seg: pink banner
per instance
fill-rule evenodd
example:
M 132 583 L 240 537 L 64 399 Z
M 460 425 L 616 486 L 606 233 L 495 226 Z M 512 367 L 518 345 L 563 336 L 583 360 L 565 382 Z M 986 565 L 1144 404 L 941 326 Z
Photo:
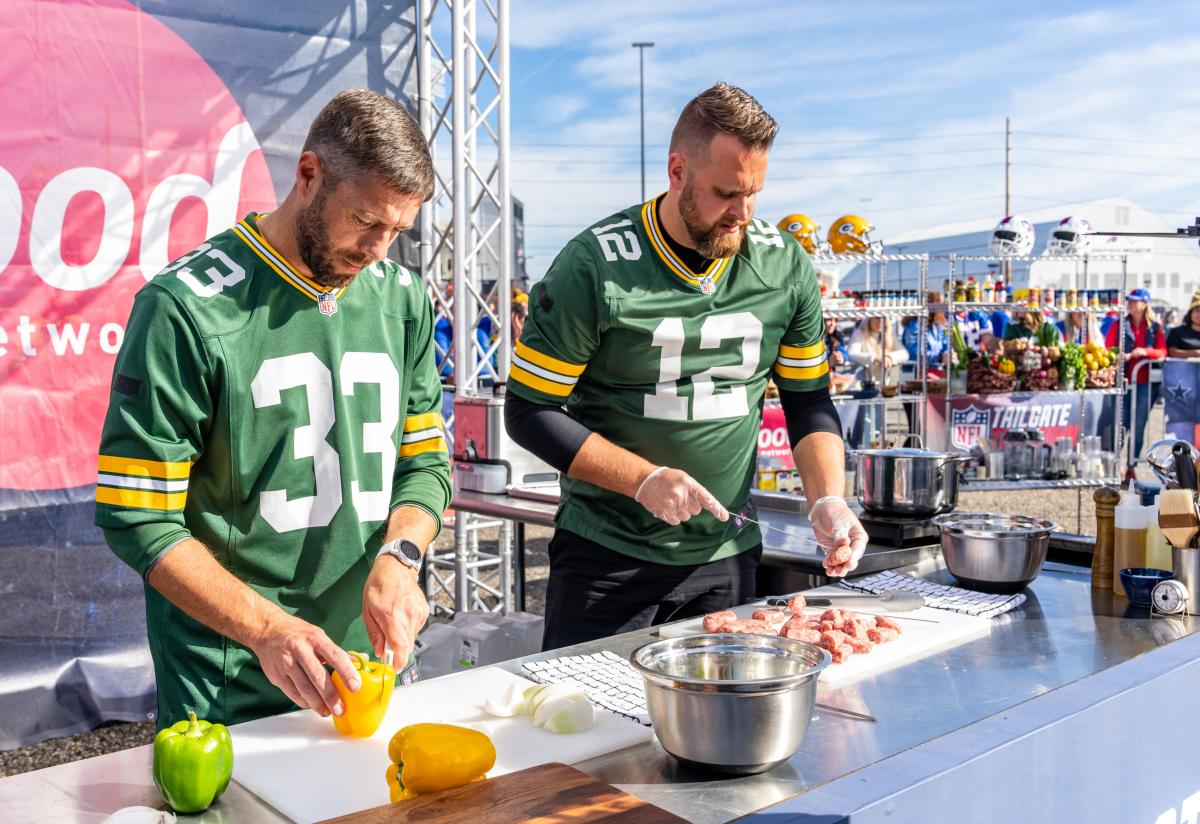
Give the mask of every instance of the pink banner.
M 276 197 L 259 144 L 236 101 L 204 60 L 168 27 L 124 0 L 57 1 L 6 0 L 0 39 L 0 109 L 5 115 L 0 135 L 0 488 L 32 490 L 61 489 L 95 483 L 97 443 L 107 404 L 112 369 L 134 293 L 172 259 L 235 222 L 244 211 L 273 209 Z
M 785 418 L 782 407 L 777 403 L 767 402 L 764 406 L 759 438 L 759 457 L 773 459 L 779 462 L 779 468 L 794 470 L 795 466 L 789 443 Z

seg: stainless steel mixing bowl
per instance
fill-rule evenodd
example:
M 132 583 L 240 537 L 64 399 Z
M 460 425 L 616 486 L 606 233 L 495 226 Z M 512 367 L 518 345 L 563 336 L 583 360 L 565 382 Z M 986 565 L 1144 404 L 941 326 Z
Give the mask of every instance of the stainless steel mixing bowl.
M 709 634 L 651 642 L 634 651 L 629 661 L 643 675 L 648 709 L 655 732 L 666 751 L 685 763 L 731 774 L 761 773 L 790 758 L 802 742 L 811 718 L 819 673 L 831 662 L 829 653 L 817 646 L 787 638 L 749 635 Z
M 961 584 L 969 588 L 989 592 L 1017 592 L 1036 578 L 1046 558 L 1050 534 L 1058 527 L 1053 522 L 1028 516 L 970 512 L 956 512 L 935 516 L 931 521 L 941 530 L 941 544 L 947 568 Z

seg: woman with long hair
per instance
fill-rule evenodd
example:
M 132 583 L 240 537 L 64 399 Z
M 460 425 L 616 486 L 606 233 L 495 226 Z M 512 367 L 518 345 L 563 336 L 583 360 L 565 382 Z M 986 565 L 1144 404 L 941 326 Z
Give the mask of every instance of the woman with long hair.
M 1126 379 L 1130 380 L 1137 365 L 1144 360 L 1162 360 L 1167 354 L 1163 329 L 1150 305 L 1150 294 L 1146 289 L 1138 288 L 1126 294 L 1127 311 L 1124 340 L 1118 341 L 1119 323 L 1111 325 L 1106 336 L 1106 346 L 1113 348 L 1119 345 L 1126 356 L 1125 369 Z M 1145 431 L 1151 407 L 1157 402 L 1161 384 L 1150 382 L 1150 367 L 1136 369 L 1136 382 L 1129 386 L 1123 409 L 1122 428 L 1130 429 L 1130 407 L 1136 397 L 1136 415 L 1132 432 L 1133 444 L 1132 460 L 1127 467 L 1126 480 L 1133 480 L 1133 465 L 1141 454 Z
M 891 323 L 880 317 L 869 317 L 860 321 L 851 336 L 848 348 L 850 361 L 860 366 L 862 390 L 860 396 L 869 401 L 878 396 L 887 376 L 888 370 L 908 360 L 908 351 L 895 340 Z M 852 431 L 851 440 L 853 445 L 861 447 L 865 428 L 869 424 L 872 430 L 879 429 L 881 433 L 886 423 L 886 416 L 882 414 L 882 404 L 869 402 L 861 406 Z

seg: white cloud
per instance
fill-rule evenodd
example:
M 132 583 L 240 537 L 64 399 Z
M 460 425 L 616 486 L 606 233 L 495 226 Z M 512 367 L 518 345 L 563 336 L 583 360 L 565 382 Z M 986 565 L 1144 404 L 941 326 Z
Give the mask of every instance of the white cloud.
M 535 81 L 556 90 L 527 110 L 536 123 L 515 122 L 514 192 L 525 201 L 531 273 L 541 274 L 557 249 L 580 229 L 638 199 L 638 56 L 628 43 L 643 38 L 659 44 L 647 53 L 647 187 L 653 193 L 663 186 L 663 147 L 682 103 L 718 77 L 749 88 L 781 122 L 781 134 L 757 212 L 768 220 L 803 210 L 825 225 L 844 212 L 863 211 L 879 228 L 878 237 L 952 220 L 995 215 L 1003 210 L 1003 125 L 1006 114 L 1014 120 L 1014 208 L 1018 210 L 1120 194 L 1150 209 L 1178 215 L 1199 214 L 1200 94 L 1191 84 L 1200 69 L 1200 40 L 1193 33 L 1200 19 L 1191 3 L 1160 3 L 1146 7 L 996 19 L 984 37 L 942 14 L 940 6 L 905 4 L 902 18 L 891 3 L 870 8 L 848 27 L 841 4 L 806 5 L 802 14 L 743 4 L 615 2 L 601 5 L 523 1 L 514 6 L 513 46 L 543 50 L 550 65 Z

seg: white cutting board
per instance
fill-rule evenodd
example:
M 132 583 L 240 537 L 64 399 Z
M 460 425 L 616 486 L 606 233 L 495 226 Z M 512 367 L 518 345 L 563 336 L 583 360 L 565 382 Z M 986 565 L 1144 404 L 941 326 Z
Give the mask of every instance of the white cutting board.
M 872 674 L 913 661 L 937 649 L 952 645 L 990 632 L 993 619 L 976 617 L 925 606 L 917 610 L 899 613 L 890 613 L 880 610 L 857 609 L 851 610 L 864 615 L 884 614 L 902 626 L 902 635 L 894 641 L 876 645 L 869 653 L 853 655 L 843 663 L 830 665 L 820 674 L 820 686 L 839 686 Z M 659 628 L 660 637 L 669 638 L 703 634 L 702 617 L 665 625 Z M 803 593 L 807 597 L 840 596 L 860 594 L 838 586 L 826 586 Z M 733 611 L 740 617 L 749 618 L 753 612 L 766 606 L 764 600 L 736 607 Z M 812 607 L 805 610 L 806 615 L 819 615 L 829 607 Z M 927 619 L 937 623 L 909 620 L 905 617 Z
M 384 774 L 388 765 L 387 746 L 395 732 L 406 725 L 423 722 L 483 724 L 497 749 L 497 760 L 489 778 L 556 760 L 571 764 L 652 739 L 652 730 L 597 707 L 597 725 L 586 733 L 556 734 L 534 727 L 529 716 L 496 719 L 482 711 L 486 697 L 505 693 L 515 682 L 530 687 L 534 683 L 497 667 L 485 667 L 396 688 L 381 728 L 369 739 L 345 738 L 335 731 L 332 721 L 307 710 L 259 719 L 230 727 L 235 752 L 233 779 L 296 822 L 313 822 L 390 803 Z

